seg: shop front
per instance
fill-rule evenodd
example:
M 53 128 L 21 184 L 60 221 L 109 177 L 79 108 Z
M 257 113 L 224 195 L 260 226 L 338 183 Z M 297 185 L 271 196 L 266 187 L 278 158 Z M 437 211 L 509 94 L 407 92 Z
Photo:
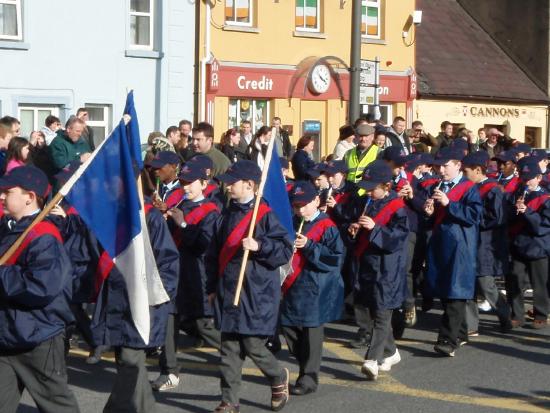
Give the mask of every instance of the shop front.
M 280 117 L 294 145 L 303 134 L 313 135 L 317 142 L 317 157 L 319 158 L 332 152 L 337 140 L 339 127 L 347 123 L 347 102 L 349 98 L 349 75 L 346 71 L 325 63 L 317 64 L 314 59 L 309 67 L 223 62 L 214 61 L 209 66 L 207 83 L 206 110 L 206 120 L 213 124 L 217 135 L 216 140 L 229 128 L 238 127 L 244 119 L 250 121 L 254 131 L 265 125 L 270 125 L 273 117 Z M 382 119 L 391 123 L 392 118 L 398 115 L 410 118 L 412 113 L 411 76 L 406 73 L 390 72 L 381 74 L 380 96 Z M 370 109 L 365 104 L 362 109 L 365 113 Z
M 415 101 L 414 118 L 422 121 L 427 132 L 436 135 L 439 131 L 441 122 L 450 121 L 456 128 L 465 127 L 477 133 L 480 128 L 486 128 L 495 127 L 510 136 L 538 148 L 548 147 L 547 138 L 548 107 L 543 105 L 515 104 L 503 103 L 467 101 L 450 101 L 442 100 L 423 99 Z

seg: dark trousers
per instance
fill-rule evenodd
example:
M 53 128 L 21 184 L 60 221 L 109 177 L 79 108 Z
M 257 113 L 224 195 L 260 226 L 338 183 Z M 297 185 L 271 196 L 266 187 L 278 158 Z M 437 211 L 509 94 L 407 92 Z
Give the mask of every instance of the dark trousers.
M 281 385 L 285 379 L 283 370 L 274 356 L 266 347 L 268 337 L 262 336 L 251 336 L 234 333 L 221 333 L 221 364 L 220 366 L 222 401 L 234 404 L 238 404 L 242 372 L 242 366 L 246 356 L 250 357 L 255 364 L 270 381 L 271 386 Z
M 407 294 L 403 306 L 403 310 L 412 310 L 415 305 L 415 300 L 414 277 L 414 273 L 413 262 L 415 251 L 415 247 L 417 238 L 417 234 L 413 232 L 410 232 L 408 238 L 407 247 L 408 245 L 407 270 Z
M 115 356 L 117 371 L 114 384 L 109 398 L 104 409 L 104 413 L 146 413 L 155 412 L 155 401 L 145 365 L 146 356 L 144 349 L 136 349 L 125 347 L 115 347 Z
M 179 375 L 179 369 L 177 359 L 177 345 L 179 333 L 178 316 L 174 314 L 170 314 L 167 323 L 165 343 L 159 357 L 159 363 L 160 373 L 164 375 L 172 374 Z M 220 331 L 216 329 L 212 318 L 205 317 L 194 320 L 194 325 L 199 335 L 209 346 L 220 349 L 221 343 L 221 335 Z
M 88 314 L 81 303 L 76 304 L 70 304 L 71 310 L 75 318 L 75 329 L 80 332 L 82 337 L 86 343 L 91 348 L 95 347 L 93 342 L 92 333 L 90 328 L 91 322 L 90 318 Z
M 457 299 L 441 299 L 441 303 L 443 307 L 444 312 L 441 319 L 438 338 L 438 342 L 447 342 L 454 348 L 458 347 L 459 340 L 463 339 L 467 341 L 466 308 L 467 300 Z
M 375 360 L 381 363 L 385 357 L 388 357 L 392 355 L 396 352 L 396 347 L 393 335 L 392 326 L 391 322 L 393 310 L 371 308 L 370 311 L 373 321 L 372 337 L 371 339 L 370 346 L 365 356 L 365 360 Z
M 501 326 L 505 326 L 509 323 L 510 315 L 510 308 L 506 301 L 506 299 L 498 290 L 493 276 L 476 277 L 476 292 L 484 296 L 496 313 Z M 479 312 L 476 300 L 468 300 L 466 311 L 466 317 L 467 329 L 470 331 L 477 331 L 479 326 Z
M 514 257 L 512 261 L 512 271 L 506 278 L 506 285 L 507 297 L 512 309 L 512 318 L 521 322 L 525 320 L 524 298 L 523 293 L 529 280 L 533 289 L 533 306 L 535 319 L 546 320 L 549 312 L 550 306 L 547 284 L 548 280 L 548 258 L 533 260 L 526 260 Z
M 369 308 L 355 302 L 354 307 L 354 313 L 356 322 L 359 328 L 358 333 L 359 335 L 366 334 L 370 333 L 373 327 L 373 318 L 370 312 Z
M 40 411 L 46 413 L 72 413 L 80 411 L 76 400 L 71 390 L 68 388 L 64 349 L 64 335 L 60 334 L 43 342 L 31 350 L 21 352 L 0 350 L 0 412 L 5 413 L 16 413 L 23 390 L 27 389 Z
M 321 365 L 324 334 L 324 325 L 317 327 L 304 327 L 282 326 L 282 332 L 288 344 L 289 352 L 297 359 L 299 366 L 299 375 L 296 383 L 306 388 L 316 389 L 318 384 L 318 378 Z

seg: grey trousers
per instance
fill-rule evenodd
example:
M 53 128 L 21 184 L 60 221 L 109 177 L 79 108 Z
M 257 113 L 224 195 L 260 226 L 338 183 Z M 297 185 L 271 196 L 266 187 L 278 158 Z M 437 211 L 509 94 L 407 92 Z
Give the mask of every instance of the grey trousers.
M 145 363 L 146 357 L 144 349 L 136 349 L 125 347 L 115 347 L 115 354 L 117 373 L 113 387 L 110 396 L 104 409 L 104 413 L 146 413 L 155 412 L 155 400 L 151 386 L 149 382 Z
M 373 327 L 373 320 L 369 309 L 361 304 L 355 303 L 354 306 L 354 313 L 356 322 L 359 328 L 358 332 L 360 335 L 370 333 Z
M 221 333 L 221 364 L 220 366 L 222 401 L 234 404 L 238 404 L 242 373 L 242 366 L 246 356 L 250 357 L 256 365 L 268 379 L 272 386 L 280 385 L 285 380 L 284 371 L 272 353 L 267 349 L 266 345 L 268 337 L 260 336 L 250 336 L 233 333 Z
M 318 384 L 318 378 L 321 366 L 324 335 L 324 326 L 311 328 L 305 327 L 282 326 L 282 332 L 288 344 L 289 352 L 297 359 L 299 366 L 299 375 L 296 384 L 299 384 L 305 388 L 316 389 Z
M 373 319 L 374 325 L 372 331 L 372 336 L 370 346 L 365 356 L 365 360 L 375 360 L 381 363 L 385 357 L 389 357 L 395 353 L 396 349 L 391 323 L 393 310 L 375 309 L 370 309 L 370 313 Z
M 68 388 L 65 355 L 64 333 L 45 341 L 29 351 L 0 351 L 0 412 L 5 413 L 16 413 L 23 390 L 27 389 L 40 411 L 44 413 L 76 413 L 80 411 L 76 400 L 72 391 Z
M 493 276 L 476 277 L 476 288 L 485 298 L 496 312 L 498 318 L 501 326 L 505 326 L 510 318 L 510 308 L 506 301 L 506 298 L 498 290 Z M 466 320 L 468 331 L 478 331 L 479 323 L 479 312 L 476 300 L 469 300 L 466 309 Z
M 170 314 L 167 323 L 165 344 L 159 356 L 159 363 L 160 373 L 163 375 L 173 374 L 178 375 L 180 371 L 177 360 L 177 344 L 179 333 L 179 328 L 176 328 L 178 315 Z M 221 332 L 215 328 L 214 319 L 205 317 L 194 320 L 194 323 L 200 336 L 209 346 L 220 349 L 221 343 Z

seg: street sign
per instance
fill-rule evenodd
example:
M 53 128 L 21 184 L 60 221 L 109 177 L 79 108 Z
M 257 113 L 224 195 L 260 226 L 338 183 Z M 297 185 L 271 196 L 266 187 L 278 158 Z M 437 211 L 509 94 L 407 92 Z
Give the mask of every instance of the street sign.
M 377 76 L 377 62 L 373 60 L 362 59 L 360 69 L 360 89 L 359 104 L 365 104 L 370 105 L 374 104 L 376 87 L 378 86 L 376 80 Z

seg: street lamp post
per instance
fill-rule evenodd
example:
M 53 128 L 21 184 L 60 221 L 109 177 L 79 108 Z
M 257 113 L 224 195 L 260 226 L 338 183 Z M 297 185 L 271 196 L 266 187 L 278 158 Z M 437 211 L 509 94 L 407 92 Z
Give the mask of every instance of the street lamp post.
M 360 74 L 361 52 L 361 34 L 362 12 L 362 0 L 353 0 L 352 7 L 351 51 L 350 68 L 350 86 L 348 116 L 349 123 L 353 123 L 359 116 L 360 110 L 359 98 L 360 94 Z

